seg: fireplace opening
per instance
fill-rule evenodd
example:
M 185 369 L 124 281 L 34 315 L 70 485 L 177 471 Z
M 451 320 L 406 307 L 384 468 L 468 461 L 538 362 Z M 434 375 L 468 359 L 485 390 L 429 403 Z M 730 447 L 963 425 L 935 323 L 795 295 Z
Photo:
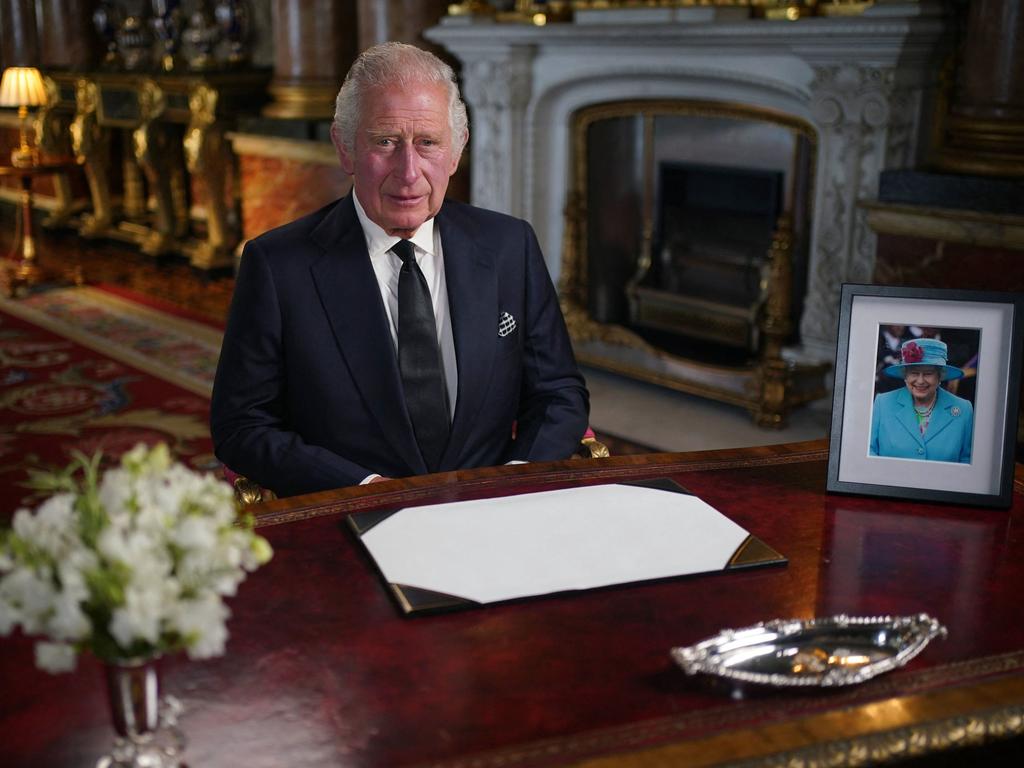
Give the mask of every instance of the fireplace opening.
M 783 206 L 783 175 L 782 171 L 734 168 L 675 162 L 659 163 L 656 193 L 657 206 L 651 258 L 646 270 L 626 290 L 630 300 L 630 323 L 642 337 L 674 354 L 693 354 L 693 339 L 730 347 L 715 356 L 725 358 L 744 358 L 758 347 L 756 315 L 762 299 L 772 237 Z M 708 325 L 712 306 L 718 314 L 732 315 L 736 322 Z M 689 337 L 691 343 L 684 343 L 680 336 Z
M 673 355 L 719 365 L 754 365 L 763 352 L 762 323 L 771 292 L 772 249 L 782 225 L 786 228 L 788 273 L 785 287 L 789 331 L 785 342 L 795 344 L 806 281 L 813 133 L 797 121 L 745 107 L 704 102 L 630 102 L 594 106 L 577 115 L 577 194 L 582 197 L 578 222 L 567 230 L 579 234 L 572 247 L 583 267 L 587 313 L 593 321 L 625 328 L 642 342 Z

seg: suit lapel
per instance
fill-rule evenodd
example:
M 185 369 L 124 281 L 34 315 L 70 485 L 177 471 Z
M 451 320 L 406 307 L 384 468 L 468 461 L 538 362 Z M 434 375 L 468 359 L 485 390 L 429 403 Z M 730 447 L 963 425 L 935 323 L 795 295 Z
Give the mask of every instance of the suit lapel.
M 918 445 L 923 447 L 924 441 L 920 432 L 920 428 L 914 411 L 912 398 L 909 391 L 904 386 L 897 399 L 897 417 L 899 422 L 907 431 L 912 437 Z
M 948 397 L 945 396 L 945 390 L 939 389 L 937 393 L 937 399 L 935 408 L 931 417 L 929 425 L 925 435 L 925 441 L 927 442 L 938 436 L 940 432 L 952 423 L 954 419 L 950 411 L 953 404 Z
M 443 207 L 437 218 L 444 256 L 445 274 L 458 370 L 458 393 L 450 440 L 441 461 L 442 470 L 454 466 L 458 458 L 460 447 L 465 444 L 473 429 L 477 415 L 486 399 L 497 344 L 498 286 L 493 250 L 484 246 L 468 231 L 451 217 L 445 216 Z
M 350 195 L 342 199 L 310 236 L 323 250 L 325 255 L 312 265 L 311 270 L 315 286 L 349 372 L 369 410 L 398 455 L 418 474 L 427 471 L 417 445 L 405 404 L 393 343 L 379 289 Z

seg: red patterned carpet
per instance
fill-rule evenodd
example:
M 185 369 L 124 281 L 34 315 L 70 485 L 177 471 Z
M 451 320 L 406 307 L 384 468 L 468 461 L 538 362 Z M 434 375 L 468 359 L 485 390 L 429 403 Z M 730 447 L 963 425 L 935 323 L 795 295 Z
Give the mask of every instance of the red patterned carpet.
M 0 520 L 8 518 L 29 494 L 22 484 L 28 467 L 63 466 L 75 449 L 88 453 L 101 449 L 111 460 L 137 443 L 167 442 L 180 460 L 199 469 L 217 469 L 208 432 L 209 395 L 220 342 L 220 330 L 213 325 L 153 306 L 156 302 L 121 290 L 85 287 L 61 289 L 38 293 L 20 300 L 0 300 L 0 507 Z

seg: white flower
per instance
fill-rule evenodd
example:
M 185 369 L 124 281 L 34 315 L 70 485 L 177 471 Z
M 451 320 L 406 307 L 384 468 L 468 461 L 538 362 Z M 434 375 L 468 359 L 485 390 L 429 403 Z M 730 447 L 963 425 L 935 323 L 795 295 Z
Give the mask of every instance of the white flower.
M 75 668 L 76 660 L 76 653 L 74 647 L 66 643 L 38 642 L 35 646 L 35 657 L 37 666 L 51 673 L 70 671 Z
M 27 634 L 34 634 L 44 630 L 46 617 L 49 613 L 56 593 L 49 573 L 40 574 L 28 568 L 17 568 L 0 579 L 0 601 L 9 603 L 18 610 L 20 616 L 19 620 Z
M 125 530 L 113 526 L 109 526 L 101 532 L 97 542 L 97 550 L 107 561 L 124 565 L 130 568 L 134 578 L 146 579 L 151 578 L 160 578 L 169 574 L 172 567 L 171 555 L 162 541 L 148 532 L 137 530 Z
M 229 559 L 233 552 L 219 548 L 211 551 L 191 551 L 186 553 L 179 564 L 178 571 L 185 587 L 194 591 L 206 587 L 221 595 L 228 596 L 234 595 L 237 586 L 245 577 L 244 571 L 230 563 Z
M 105 512 L 111 522 L 117 525 L 126 525 L 130 514 L 131 502 L 134 492 L 131 482 L 131 475 L 123 469 L 111 469 L 104 474 L 98 489 L 98 498 L 101 507 Z
M 234 594 L 247 573 L 267 561 L 272 554 L 268 543 L 247 525 L 238 525 L 232 490 L 226 483 L 173 462 L 165 445 L 150 449 L 140 444 L 123 456 L 121 464 L 97 478 L 98 459 L 78 455 L 66 472 L 43 477 L 49 487 L 71 487 L 74 492 L 55 493 L 34 512 L 22 509 L 15 514 L 11 534 L 0 541 L 0 635 L 20 626 L 24 632 L 47 637 L 36 645 L 37 665 L 52 672 L 73 668 L 77 649 L 102 650 L 104 656 L 159 653 L 184 647 L 192 658 L 206 658 L 224 653 L 229 612 L 222 598 Z M 92 624 L 97 616 L 110 616 L 105 626 Z
M 80 546 L 71 551 L 57 563 L 58 579 L 63 588 L 64 593 L 75 596 L 77 600 L 84 602 L 88 597 L 89 593 L 85 574 L 98 568 L 99 560 L 95 552 Z
M 159 579 L 140 580 L 134 579 L 125 592 L 125 604 L 114 611 L 109 627 L 110 633 L 122 648 L 130 648 L 137 640 L 142 640 L 152 645 L 158 645 L 161 633 L 161 623 L 166 611 L 173 608 L 178 596 L 176 582 Z
M 16 512 L 12 522 L 13 533 L 24 541 L 32 543 L 34 547 L 54 558 L 58 558 L 73 545 L 78 538 L 73 517 L 74 496 L 68 493 L 61 493 L 48 498 L 34 514 L 22 508 Z
M 250 545 L 245 551 L 247 555 L 243 566 L 249 571 L 253 571 L 260 566 L 267 563 L 272 557 L 273 551 L 266 539 L 259 537 L 252 537 Z
M 172 540 L 185 550 L 200 550 L 208 552 L 216 546 L 217 542 L 218 525 L 216 520 L 194 515 L 190 515 L 180 522 L 172 533 Z
M 202 659 L 222 655 L 224 651 L 227 638 L 226 620 L 231 613 L 216 594 L 206 593 L 193 600 L 186 600 L 179 603 L 170 618 L 170 624 L 186 639 L 189 658 Z
M 57 640 L 83 640 L 90 634 L 91 626 L 88 618 L 82 610 L 79 602 L 80 597 L 73 592 L 61 592 L 53 603 L 53 612 L 48 623 L 49 635 Z
M 143 443 L 138 443 L 135 447 L 122 455 L 121 462 L 124 467 L 134 474 L 153 473 L 159 473 L 167 470 L 171 463 L 170 451 L 164 442 L 150 448 Z

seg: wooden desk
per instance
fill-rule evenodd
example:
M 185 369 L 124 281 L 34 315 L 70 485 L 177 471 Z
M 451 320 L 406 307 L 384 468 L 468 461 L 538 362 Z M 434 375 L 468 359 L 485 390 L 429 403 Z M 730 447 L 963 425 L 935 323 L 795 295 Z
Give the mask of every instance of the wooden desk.
M 588 766 L 708 765 L 748 759 L 776 766 L 781 754 L 836 766 L 869 754 L 878 759 L 912 755 L 1024 732 L 1024 631 L 1019 593 L 1024 574 L 1024 468 L 1019 467 L 1010 513 L 824 494 L 827 455 L 823 442 L 732 451 L 619 457 L 605 460 L 526 465 L 437 475 L 268 503 L 258 511 L 263 531 L 277 550 L 273 561 L 248 579 L 233 602 L 228 656 L 202 664 L 177 657 L 164 660 L 164 688 L 184 700 L 188 765 L 205 768 L 248 766 Z M 402 618 L 342 518 L 353 511 L 659 476 L 672 477 L 789 557 L 789 566 L 701 576 L 555 596 L 439 615 Z M 686 677 L 668 658 L 671 646 L 692 644 L 724 627 L 738 627 L 773 618 L 837 614 L 909 614 L 923 611 L 938 617 L 950 630 L 907 667 L 854 688 L 820 693 L 771 692 L 736 700 L 711 685 Z M 82 766 L 107 749 L 111 735 L 99 667 L 85 658 L 75 674 L 52 677 L 32 669 L 31 644 L 21 637 L 0 640 L 0 736 L 5 766 Z

